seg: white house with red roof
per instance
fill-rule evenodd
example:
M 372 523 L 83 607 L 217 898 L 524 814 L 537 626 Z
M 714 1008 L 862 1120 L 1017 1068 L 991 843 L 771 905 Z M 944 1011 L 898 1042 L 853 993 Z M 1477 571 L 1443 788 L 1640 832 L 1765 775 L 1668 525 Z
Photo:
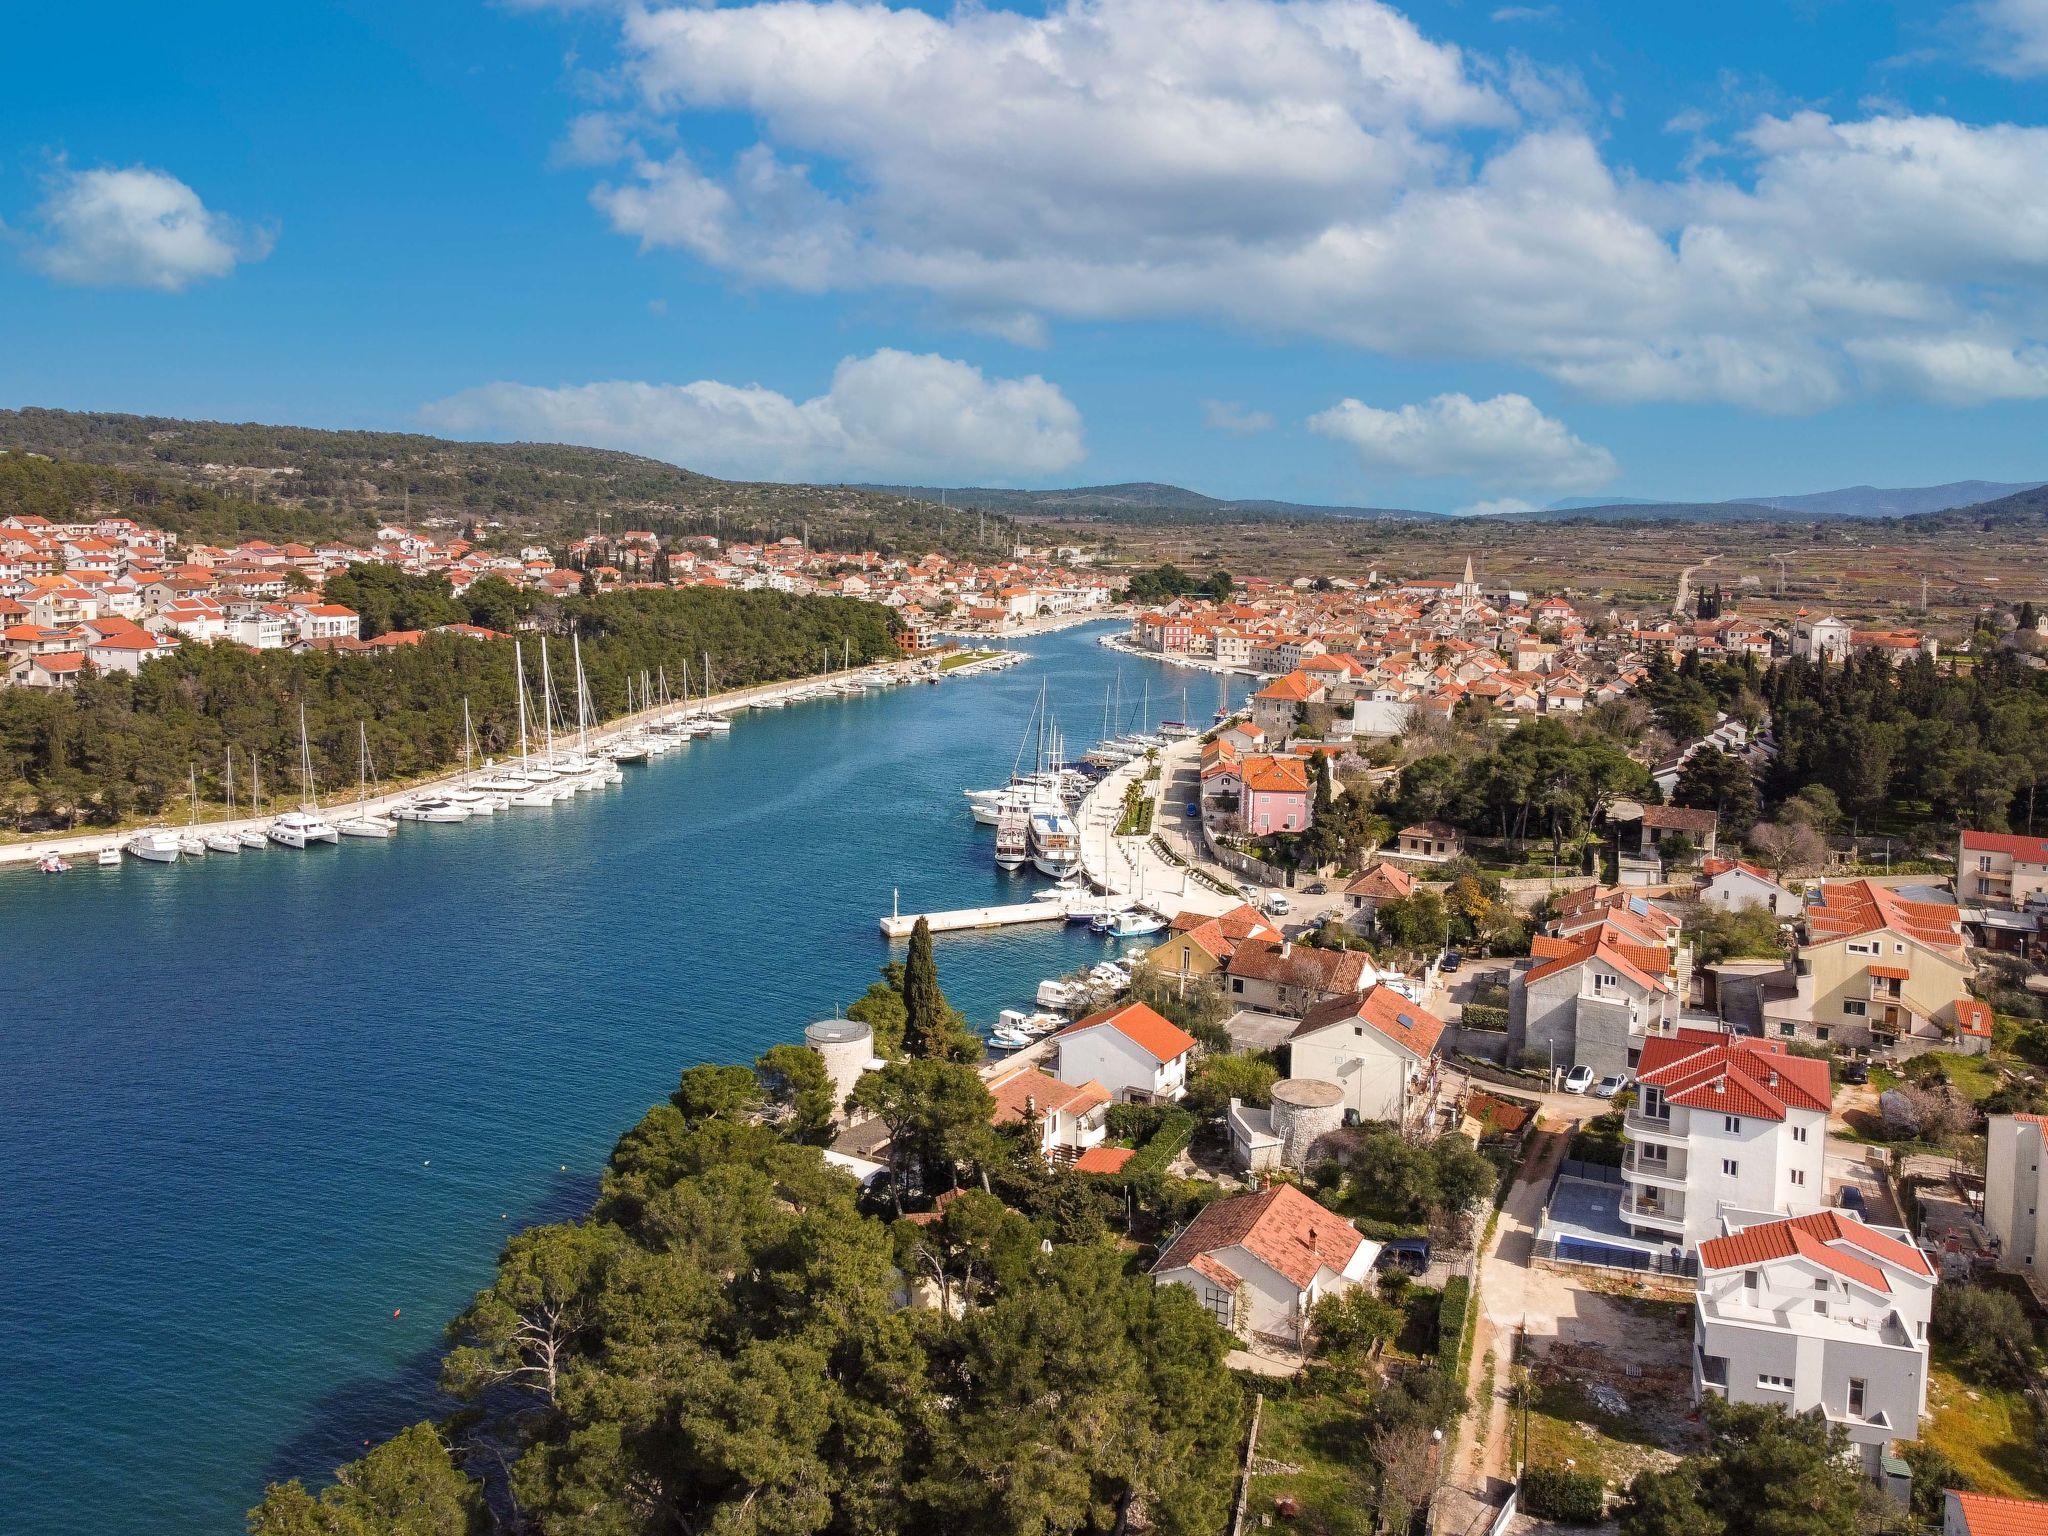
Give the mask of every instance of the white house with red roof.
M 1261 1192 L 1215 1201 L 1203 1209 L 1167 1246 L 1151 1271 L 1156 1284 L 1186 1284 L 1226 1329 L 1244 1338 L 1259 1336 L 1297 1346 L 1316 1303 L 1368 1278 L 1381 1245 L 1366 1240 L 1349 1221 L 1317 1203 L 1292 1185 L 1282 1184 Z
M 1699 1275 L 1695 1304 L 1694 1395 L 1818 1414 L 1844 1430 L 1873 1476 L 1894 1440 L 1915 1440 L 1927 1403 L 1929 1326 L 1937 1273 L 1903 1230 L 1871 1226 L 1840 1210 L 1824 1209 L 1806 1215 L 1755 1222 L 1729 1215 L 1721 1233 L 1698 1245 Z
M 1389 986 L 1377 986 L 1312 1006 L 1288 1038 L 1288 1076 L 1319 1080 L 1336 1084 L 1343 1090 L 1343 1106 L 1349 1119 L 1403 1122 L 1434 1074 L 1444 1022 Z
M 2012 909 L 2048 903 L 2048 838 L 1965 830 L 1960 833 L 1957 860 L 1957 898 L 1970 905 Z
M 1101 1082 L 1068 1083 L 1026 1064 L 997 1073 L 986 1085 L 994 1101 L 992 1125 L 1035 1124 L 1040 1152 L 1050 1161 L 1066 1162 L 1102 1143 L 1106 1137 L 1106 1111 L 1113 1098 Z
M 1134 1103 L 1174 1102 L 1185 1096 L 1188 1066 L 1198 1041 L 1141 1001 L 1091 1014 L 1056 1034 L 1055 1074 L 1069 1082 L 1098 1082 L 1119 1101 Z
M 1529 957 L 1515 962 L 1509 979 L 1508 1042 L 1511 1057 L 1560 1070 L 1582 1065 L 1601 1075 L 1624 1075 L 1635 1068 L 1647 1039 L 1676 1025 L 1684 990 L 1683 951 L 1666 946 L 1659 924 L 1626 908 L 1594 908 L 1558 921 L 1564 931 L 1534 936 Z
M 1825 1207 L 1824 1157 L 1832 1090 L 1828 1063 L 1824 1059 L 1791 1056 L 1779 1042 L 1683 1027 L 1672 1035 L 1649 1038 L 1641 1047 L 1636 1101 L 1624 1115 L 1621 1217 L 1636 1236 L 1689 1249 L 1723 1230 L 1723 1213 L 1798 1214 Z
M 1704 880 L 1698 898 L 1704 905 L 1731 912 L 1759 905 L 1781 919 L 1796 918 L 1803 909 L 1803 901 L 1799 894 L 1782 885 L 1765 870 L 1748 862 L 1717 857 L 1704 860 L 1701 869 Z

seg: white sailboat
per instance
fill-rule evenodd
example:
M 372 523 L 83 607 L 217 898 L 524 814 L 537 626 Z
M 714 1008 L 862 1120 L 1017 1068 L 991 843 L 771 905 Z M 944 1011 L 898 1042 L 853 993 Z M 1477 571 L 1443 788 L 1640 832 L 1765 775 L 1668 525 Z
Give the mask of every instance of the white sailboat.
M 305 709 L 300 704 L 302 801 L 299 810 L 284 813 L 271 823 L 267 833 L 271 840 L 282 845 L 302 849 L 315 842 L 338 843 L 339 834 L 336 828 L 321 818 L 314 788 L 309 745 L 306 732 Z
M 251 819 L 260 819 L 261 813 L 260 794 L 260 755 L 252 752 L 251 757 L 252 780 L 250 813 Z M 245 828 L 234 834 L 245 849 L 261 849 L 268 847 L 268 841 L 264 834 L 252 828 Z M 230 781 L 232 777 L 231 748 L 229 750 L 228 765 Z
M 207 846 L 198 829 L 196 773 L 196 765 L 188 765 L 188 830 L 178 838 L 180 850 L 186 856 L 204 858 L 208 851 Z
M 725 714 L 712 712 L 710 705 L 715 695 L 715 684 L 709 651 L 704 654 L 704 686 L 703 690 L 704 710 L 701 721 L 704 730 L 713 734 L 726 734 L 732 729 L 731 721 Z
M 500 766 L 474 782 L 474 787 L 487 795 L 501 797 L 508 805 L 529 806 L 552 803 L 552 794 L 540 792 L 531 768 L 526 694 L 521 644 L 515 637 L 515 688 L 519 766 Z
M 466 695 L 463 701 L 464 725 L 464 765 L 463 782 L 457 787 L 446 792 L 446 797 L 451 801 L 466 808 L 472 816 L 494 814 L 505 802 L 499 795 L 485 790 L 481 782 L 470 779 L 476 754 L 469 700 Z
M 207 847 L 214 852 L 239 855 L 244 846 L 244 834 L 226 830 L 214 830 L 203 837 Z M 226 810 L 225 821 L 231 825 L 235 819 L 234 788 L 231 751 L 230 747 L 224 769 L 223 784 L 226 800 Z
M 394 834 L 396 823 L 380 815 L 372 815 L 368 810 L 370 775 L 370 763 L 367 745 L 366 722 L 359 720 L 359 796 L 356 816 L 338 823 L 337 830 L 341 835 L 360 838 L 387 838 Z
M 588 726 L 595 721 L 595 711 L 588 698 L 588 684 L 580 653 L 580 634 L 572 635 L 573 667 L 576 685 L 578 755 L 586 765 L 593 787 L 611 786 L 623 783 L 623 774 L 617 764 L 600 754 L 594 759 L 589 749 Z

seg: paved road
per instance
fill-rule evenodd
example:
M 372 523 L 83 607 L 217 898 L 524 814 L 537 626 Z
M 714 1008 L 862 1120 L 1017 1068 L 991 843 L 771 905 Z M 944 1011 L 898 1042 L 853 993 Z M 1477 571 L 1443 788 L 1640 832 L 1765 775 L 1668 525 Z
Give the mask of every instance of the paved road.
M 1713 554 L 1681 571 L 1671 612 L 1675 616 L 1683 616 L 1687 610 L 1693 574 L 1714 564 L 1722 557 L 1718 554 Z

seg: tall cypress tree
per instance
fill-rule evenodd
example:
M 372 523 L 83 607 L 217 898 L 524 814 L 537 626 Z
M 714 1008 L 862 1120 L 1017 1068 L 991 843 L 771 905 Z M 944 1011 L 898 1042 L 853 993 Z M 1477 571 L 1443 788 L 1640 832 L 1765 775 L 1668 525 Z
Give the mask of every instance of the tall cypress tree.
M 939 987 L 930 929 L 927 921 L 921 916 L 913 928 L 905 965 L 903 991 L 906 1017 L 903 1043 L 905 1055 L 923 1058 L 936 1052 L 945 1035 L 947 1006 Z

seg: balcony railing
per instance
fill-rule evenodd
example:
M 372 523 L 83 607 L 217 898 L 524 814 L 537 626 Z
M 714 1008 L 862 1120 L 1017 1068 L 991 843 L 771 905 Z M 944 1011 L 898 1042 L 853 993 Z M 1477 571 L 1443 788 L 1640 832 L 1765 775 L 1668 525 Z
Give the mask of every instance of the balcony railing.
M 1625 1115 L 1624 1126 L 1627 1131 L 1643 1134 L 1682 1139 L 1682 1133 L 1675 1131 L 1669 1115 L 1657 1116 L 1647 1115 L 1632 1107 Z
M 1625 1195 L 1619 1203 L 1620 1213 L 1624 1218 L 1651 1223 L 1682 1227 L 1685 1219 L 1682 1200 L 1662 1199 L 1644 1199 Z
M 1655 1159 L 1642 1156 L 1639 1150 L 1632 1148 L 1624 1157 L 1621 1167 L 1625 1176 L 1649 1180 L 1667 1181 L 1683 1186 L 1686 1176 L 1686 1159 L 1683 1153 L 1664 1159 Z

